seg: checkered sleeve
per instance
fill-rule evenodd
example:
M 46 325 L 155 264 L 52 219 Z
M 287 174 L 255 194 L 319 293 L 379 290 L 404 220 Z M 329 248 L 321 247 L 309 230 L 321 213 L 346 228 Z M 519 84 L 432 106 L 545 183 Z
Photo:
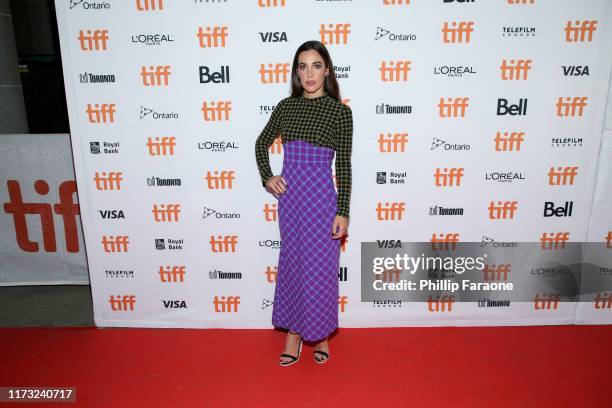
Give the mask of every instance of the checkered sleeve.
M 351 186 L 352 171 L 351 173 L 351 160 L 353 129 L 352 109 L 347 105 L 343 104 L 339 116 L 337 124 L 336 149 L 335 170 L 336 168 L 336 180 L 338 188 L 337 215 L 349 217 Z
M 273 176 L 269 159 L 269 148 L 278 136 L 281 128 L 281 112 L 280 108 L 283 101 L 282 99 L 273 110 L 266 125 L 256 140 L 255 145 L 255 149 L 256 161 L 262 184 L 264 188 L 268 179 Z

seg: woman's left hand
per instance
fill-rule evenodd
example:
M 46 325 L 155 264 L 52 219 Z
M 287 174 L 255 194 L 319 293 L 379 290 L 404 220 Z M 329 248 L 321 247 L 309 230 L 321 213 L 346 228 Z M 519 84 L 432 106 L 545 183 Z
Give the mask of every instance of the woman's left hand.
M 346 234 L 348 229 L 349 221 L 348 217 L 341 216 L 336 214 L 333 224 L 332 229 L 332 238 L 337 239 L 341 238 Z

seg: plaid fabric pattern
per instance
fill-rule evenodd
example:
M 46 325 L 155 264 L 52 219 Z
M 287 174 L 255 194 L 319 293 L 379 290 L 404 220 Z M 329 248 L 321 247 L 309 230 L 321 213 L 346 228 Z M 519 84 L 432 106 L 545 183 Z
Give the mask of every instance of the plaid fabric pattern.
M 276 138 L 280 135 L 283 145 L 287 142 L 293 140 L 301 140 L 309 142 L 318 147 L 329 147 L 335 150 L 336 156 L 335 166 L 338 195 L 337 202 L 337 215 L 348 217 L 350 209 L 351 175 L 351 159 L 353 128 L 352 111 L 350 107 L 341 103 L 326 93 L 320 97 L 309 98 L 302 96 L 285 98 L 280 101 L 272 112 L 266 125 L 255 142 L 255 150 L 256 160 L 262 184 L 265 188 L 266 181 L 273 176 L 269 160 L 269 149 Z

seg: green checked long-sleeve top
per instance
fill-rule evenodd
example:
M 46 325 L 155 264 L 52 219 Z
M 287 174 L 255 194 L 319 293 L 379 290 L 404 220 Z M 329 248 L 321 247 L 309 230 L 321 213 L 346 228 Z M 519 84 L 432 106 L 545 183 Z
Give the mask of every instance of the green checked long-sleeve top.
M 351 160 L 353 125 L 351 108 L 337 100 L 325 92 L 323 96 L 308 98 L 304 96 L 283 98 L 275 107 L 266 125 L 257 139 L 255 145 L 256 160 L 262 183 L 264 188 L 268 179 L 273 176 L 269 159 L 269 148 L 280 133 L 282 143 L 292 140 L 301 140 L 309 142 L 316 146 L 322 146 L 329 147 L 335 150 L 335 163 L 336 181 L 338 193 L 337 208 L 337 215 L 349 217 L 351 181 Z

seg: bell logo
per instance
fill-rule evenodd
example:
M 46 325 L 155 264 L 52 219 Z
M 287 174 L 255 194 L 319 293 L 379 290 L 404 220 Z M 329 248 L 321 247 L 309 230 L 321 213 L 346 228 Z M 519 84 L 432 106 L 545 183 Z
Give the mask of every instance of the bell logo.
M 109 31 L 105 29 L 103 30 L 84 30 L 80 30 L 78 38 L 80 45 L 81 51 L 92 51 L 107 50 L 107 40 L 109 40 Z
M 560 294 L 543 294 L 537 293 L 534 297 L 533 302 L 535 310 L 544 310 L 557 309 L 560 298 Z
M 608 231 L 607 235 L 605 236 L 606 246 L 604 246 L 608 249 L 612 249 L 612 231 Z
M 578 166 L 567 166 L 565 167 L 557 167 L 556 171 L 554 167 L 550 167 L 548 174 L 549 177 L 548 180 L 549 185 L 574 185 L 574 179 L 577 175 Z
M 203 113 L 203 117 L 204 121 L 229 121 L 230 112 L 232 108 L 231 107 L 231 101 L 225 101 L 209 102 L 203 101 L 201 110 Z
M 565 29 L 565 42 L 583 42 L 587 41 L 590 42 L 592 41 L 593 34 L 596 30 L 597 20 L 585 20 L 583 21 L 575 21 L 574 25 L 571 21 L 567 21 Z M 584 37 L 588 34 L 588 37 Z
M 259 75 L 260 73 L 260 82 L 263 84 L 268 84 L 287 83 L 289 74 L 289 63 L 268 63 L 266 68 L 265 64 L 260 64 Z
M 508 274 L 511 268 L 511 264 L 498 264 L 500 265 L 491 264 L 493 265 L 485 264 L 485 268 L 483 268 L 483 280 L 486 281 L 502 281 L 500 280 L 507 281 L 508 279 Z
M 267 266 L 266 270 L 264 273 L 266 277 L 266 281 L 269 283 L 275 283 L 277 280 L 277 266 L 271 267 L 272 266 Z
M 233 181 L 235 178 L 235 171 L 230 170 L 214 171 L 213 175 L 209 169 L 205 178 L 207 185 L 208 189 L 233 189 Z
M 441 169 L 436 167 L 434 174 L 434 182 L 435 186 L 439 187 L 460 186 L 463 175 L 464 168 L 445 168 Z
M 500 67 L 502 80 L 527 80 L 528 73 L 531 69 L 531 63 L 534 62 L 530 59 L 520 59 L 515 61 L 514 59 L 509 60 L 503 59 Z
M 342 313 L 346 312 L 345 311 L 345 306 L 347 305 L 348 301 L 348 300 L 347 296 L 340 296 L 338 297 L 339 311 Z
M 142 78 L 142 82 L 144 86 L 169 86 L 170 66 L 168 65 L 164 65 L 162 66 L 148 66 L 150 67 L 141 66 L 141 70 L 140 75 Z
M 595 294 L 594 301 L 594 308 L 597 309 L 612 309 L 612 293 L 599 293 L 599 292 Z
M 439 111 L 439 117 L 444 118 L 452 117 L 456 117 L 460 116 L 464 118 L 466 109 L 468 106 L 469 97 L 455 98 L 447 98 L 446 102 L 442 96 L 438 105 Z
M 104 172 L 96 172 L 93 179 L 95 183 L 95 189 L 105 191 L 108 190 L 121 190 L 122 172 Z
M 494 139 L 495 151 L 520 151 L 521 145 L 524 140 L 525 134 L 524 132 L 506 132 L 502 132 L 504 133 L 498 131 Z
M 405 147 L 408 141 L 408 133 L 389 133 L 385 134 L 380 132 L 378 139 L 378 146 L 379 152 L 384 153 L 388 153 L 405 152 Z
M 109 299 L 109 303 L 113 312 L 120 311 L 134 311 L 135 305 L 135 295 L 110 295 Z
M 435 299 L 431 296 L 428 296 L 427 303 L 427 308 L 428 312 L 452 312 L 452 306 L 455 301 L 453 295 L 442 295 Z
M 258 0 L 258 7 L 262 8 L 279 7 L 285 7 L 286 0 Z
M 565 242 L 569 241 L 569 237 L 570 233 L 568 232 L 563 232 L 549 233 L 543 232 L 540 239 L 541 243 L 541 249 L 546 250 L 561 249 L 565 249 Z
M 376 207 L 377 219 L 378 221 L 401 220 L 403 219 L 403 215 L 405 211 L 405 202 L 391 202 L 393 203 L 385 202 L 384 208 L 381 202 L 378 202 Z
M 408 5 L 410 4 L 410 0 L 383 0 L 383 5 L 387 6 L 388 5 Z
M 277 204 L 275 203 L 274 202 L 271 206 L 269 203 L 265 203 L 263 210 L 265 222 L 276 222 L 277 220 Z
M 227 299 L 224 295 L 219 298 L 219 296 L 215 296 L 213 301 L 214 309 L 216 313 L 238 313 L 238 306 L 240 303 L 240 296 L 228 296 Z
M 564 102 L 564 98 L 559 97 L 555 107 L 557 107 L 556 112 L 557 116 L 562 117 L 568 117 L 583 116 L 583 108 L 587 105 L 587 101 L 588 97 L 566 97 Z
M 382 61 L 379 70 L 381 73 L 381 80 L 384 82 L 404 82 L 408 80 L 408 73 L 411 69 L 410 66 L 412 61 L 406 60 L 400 61 Z
M 454 21 L 450 23 L 445 22 L 441 30 L 442 34 L 442 41 L 445 43 L 470 43 L 470 35 L 474 30 L 474 22 L 456 22 Z
M 348 35 L 350 32 L 351 24 L 343 23 L 336 24 L 328 24 L 326 29 L 325 24 L 321 24 L 319 32 L 322 43 L 326 45 L 336 45 L 341 44 L 346 45 L 348 41 Z
M 53 212 L 62 216 L 64 227 L 64 234 L 67 252 L 75 253 L 79 251 L 76 216 L 80 214 L 80 207 L 71 200 L 76 190 L 76 183 L 72 181 L 67 181 L 60 184 L 59 189 L 59 203 L 53 205 L 46 203 L 24 203 L 19 182 L 15 180 L 7 180 L 7 185 L 9 201 L 4 203 L 4 210 L 7 214 L 12 215 L 15 229 L 16 242 L 21 250 L 28 252 L 38 252 L 39 244 L 30 240 L 28 234 L 27 215 L 39 215 L 44 248 L 46 252 L 53 252 L 57 251 Z M 48 183 L 43 180 L 37 180 L 34 184 L 34 190 L 41 195 L 47 195 L 50 189 Z
M 94 104 L 92 108 L 92 104 L 87 104 L 87 108 L 86 111 L 89 123 L 114 123 L 114 115 L 116 112 L 116 106 L 113 102 L 112 104 Z
M 124 235 L 125 236 L 109 236 L 103 235 L 101 241 L 103 248 L 104 252 L 109 253 L 127 253 L 128 251 L 129 237 Z
M 160 265 L 159 271 L 160 281 L 164 283 L 173 282 L 184 282 L 184 276 L 186 272 L 185 270 L 186 266 L 169 266 L 165 267 Z
M 136 0 L 136 7 L 138 11 L 143 11 L 162 10 L 164 9 L 163 4 L 163 0 Z
M 432 250 L 447 250 L 456 248 L 456 243 L 459 242 L 459 233 L 441 233 L 437 235 L 434 232 L 430 241 L 432 245 Z
M 493 201 L 490 201 L 488 208 L 489 212 L 489 219 L 493 220 L 508 219 L 513 219 L 518 206 L 518 201 L 498 201 L 496 205 Z
M 174 156 L 174 148 L 176 145 L 176 137 L 172 136 L 168 137 L 165 136 L 161 137 L 154 137 L 156 138 L 148 137 L 146 143 L 147 151 L 150 156 Z
M 237 239 L 237 235 L 231 235 L 219 236 L 215 239 L 216 238 L 211 234 L 209 243 L 211 244 L 211 252 L 236 252 Z
M 216 48 L 220 47 L 222 48 L 226 47 L 226 42 L 228 35 L 228 26 L 215 26 L 211 27 L 209 26 L 205 30 L 201 27 L 198 27 L 197 37 L 198 39 L 198 43 L 200 48 Z

